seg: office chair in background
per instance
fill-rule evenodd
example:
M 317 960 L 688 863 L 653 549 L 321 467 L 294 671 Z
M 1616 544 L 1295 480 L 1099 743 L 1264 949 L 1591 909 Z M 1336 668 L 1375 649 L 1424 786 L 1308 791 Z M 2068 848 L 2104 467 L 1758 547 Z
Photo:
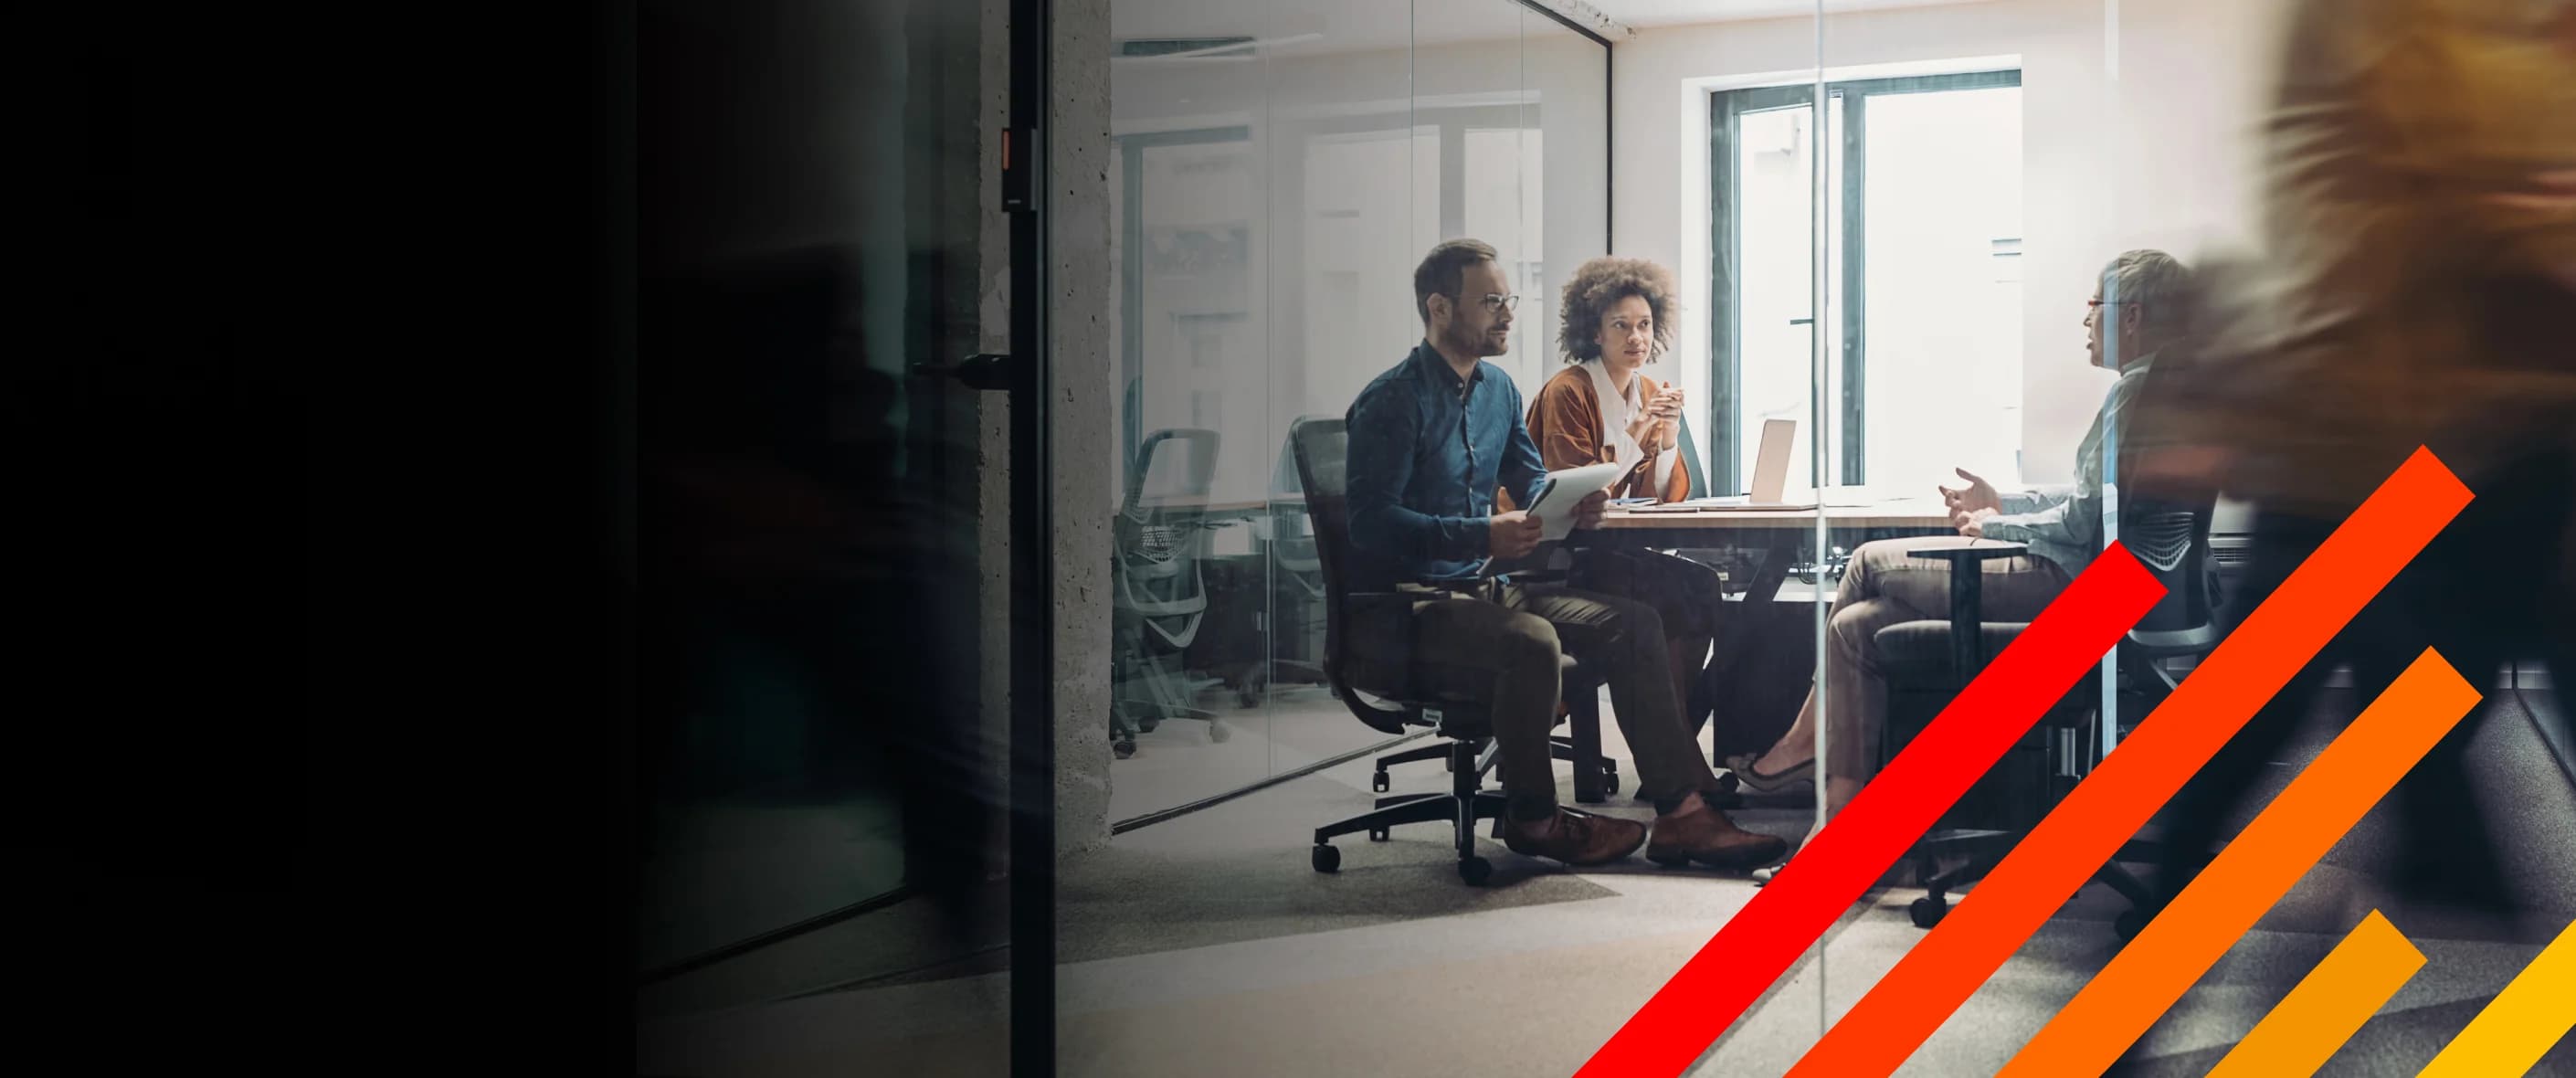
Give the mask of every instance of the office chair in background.
M 1296 470 L 1293 426 L 1289 438 L 1284 438 L 1267 509 L 1269 582 L 1264 661 L 1240 689 L 1240 703 L 1245 709 L 1259 705 L 1264 687 L 1282 682 L 1330 686 L 1323 668 L 1325 626 L 1324 587 L 1319 557 L 1301 496 L 1303 487 Z
M 1205 720 L 1209 739 L 1221 742 L 1231 735 L 1214 713 L 1190 705 L 1197 685 L 1179 667 L 1179 659 L 1196 637 L 1208 609 L 1208 597 L 1201 566 L 1208 529 L 1203 519 L 1219 440 L 1217 432 L 1200 429 L 1166 429 L 1146 436 L 1132 467 L 1113 535 L 1114 564 L 1113 625 L 1119 644 L 1113 676 L 1112 736 L 1114 753 L 1123 758 L 1135 753 L 1135 735 L 1174 719 Z M 1148 481 L 1169 477 L 1165 487 L 1149 498 L 1144 494 Z

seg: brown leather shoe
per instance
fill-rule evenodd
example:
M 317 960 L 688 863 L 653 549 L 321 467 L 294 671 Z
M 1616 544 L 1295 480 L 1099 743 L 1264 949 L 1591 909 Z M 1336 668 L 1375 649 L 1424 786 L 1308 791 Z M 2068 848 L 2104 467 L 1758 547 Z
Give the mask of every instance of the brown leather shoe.
M 1527 836 L 1518 820 L 1506 820 L 1504 844 L 1515 853 L 1555 860 L 1571 866 L 1592 866 L 1618 861 L 1631 855 L 1646 841 L 1647 828 L 1641 823 L 1558 808 L 1554 830 L 1542 839 Z
M 1788 850 L 1787 842 L 1777 837 L 1743 830 L 1716 808 L 1704 808 L 1695 814 L 1659 818 L 1653 829 L 1653 840 L 1645 855 L 1660 866 L 1677 867 L 1693 862 L 1717 868 L 1748 868 L 1777 862 Z

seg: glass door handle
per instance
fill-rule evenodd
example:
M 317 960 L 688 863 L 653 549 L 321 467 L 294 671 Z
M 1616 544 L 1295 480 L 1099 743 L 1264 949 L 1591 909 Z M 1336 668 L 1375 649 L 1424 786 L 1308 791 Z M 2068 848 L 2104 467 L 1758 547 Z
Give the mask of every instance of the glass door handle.
M 1790 320 L 1789 324 L 1794 325 L 1798 325 L 1813 326 L 1814 320 L 1811 316 L 1806 318 L 1799 318 Z
M 972 388 L 983 391 L 1005 391 L 1012 388 L 1011 356 L 1002 354 L 976 354 L 952 365 L 928 361 L 916 363 L 912 367 L 913 374 L 924 377 L 950 377 Z

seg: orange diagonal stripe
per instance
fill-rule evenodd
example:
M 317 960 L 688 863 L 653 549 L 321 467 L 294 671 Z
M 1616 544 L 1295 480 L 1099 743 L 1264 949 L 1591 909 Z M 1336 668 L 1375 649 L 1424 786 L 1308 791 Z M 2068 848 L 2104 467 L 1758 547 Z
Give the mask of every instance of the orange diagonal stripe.
M 2315 1073 L 2425 964 L 2425 957 L 2374 909 L 2210 1072 L 2208 1078 L 2302 1078 Z
M 2163 1014 L 2479 701 L 2479 694 L 2439 655 L 2429 649 L 2309 765 L 2197 878 L 2059 1012 L 1998 1074 L 1997 1078 L 2100 1074 Z
M 2110 755 L 1811 1049 L 1790 1074 L 1803 1078 L 1890 1074 L 2161 806 L 2371 599 L 2471 499 L 2468 490 L 2427 451 L 2419 450 L 2201 664 L 2135 733 Z

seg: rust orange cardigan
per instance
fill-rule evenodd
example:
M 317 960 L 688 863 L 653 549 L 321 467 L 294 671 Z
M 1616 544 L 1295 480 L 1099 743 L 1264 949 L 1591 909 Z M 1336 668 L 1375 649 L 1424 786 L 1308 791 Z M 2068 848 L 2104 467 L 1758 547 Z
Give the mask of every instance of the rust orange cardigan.
M 1545 383 L 1532 403 L 1525 423 L 1547 469 L 1553 471 L 1612 461 L 1616 448 L 1603 444 L 1601 406 L 1590 375 L 1578 365 L 1568 364 Z M 1686 461 L 1677 459 L 1663 491 L 1653 489 L 1654 465 L 1660 450 L 1650 442 L 1644 446 L 1645 454 L 1609 491 L 1613 498 L 1653 497 L 1662 502 L 1686 501 L 1691 484 Z M 1660 389 L 1659 384 L 1638 373 L 1640 400 L 1650 400 Z M 1505 512 L 1513 508 L 1507 494 L 1501 499 Z

